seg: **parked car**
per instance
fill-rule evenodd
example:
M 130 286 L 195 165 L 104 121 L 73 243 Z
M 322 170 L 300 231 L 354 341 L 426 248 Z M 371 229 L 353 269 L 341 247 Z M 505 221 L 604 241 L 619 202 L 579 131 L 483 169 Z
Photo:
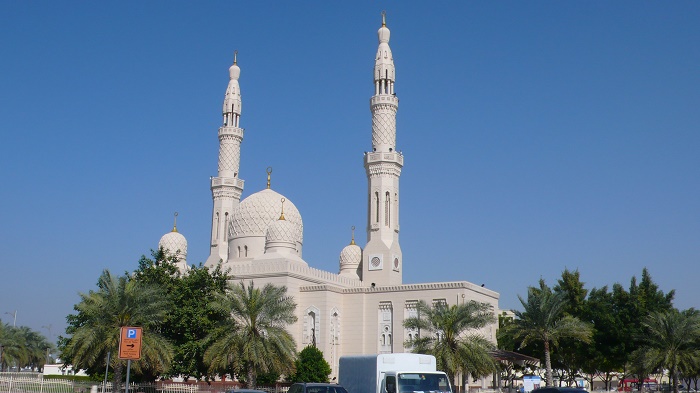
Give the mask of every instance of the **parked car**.
M 231 389 L 233 390 L 229 390 L 225 393 L 268 393 L 262 390 L 246 389 Z
M 543 387 L 532 390 L 532 393 L 589 393 L 585 389 L 581 388 L 573 387 Z
M 337 384 L 323 383 L 295 383 L 289 388 L 288 393 L 348 393 L 346 389 L 342 386 Z

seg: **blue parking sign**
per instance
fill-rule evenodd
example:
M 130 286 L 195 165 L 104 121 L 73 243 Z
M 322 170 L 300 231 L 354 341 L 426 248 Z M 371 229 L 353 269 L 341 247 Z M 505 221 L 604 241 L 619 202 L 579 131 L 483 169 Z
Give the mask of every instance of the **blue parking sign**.
M 128 329 L 127 332 L 127 338 L 137 338 L 137 330 L 135 329 Z

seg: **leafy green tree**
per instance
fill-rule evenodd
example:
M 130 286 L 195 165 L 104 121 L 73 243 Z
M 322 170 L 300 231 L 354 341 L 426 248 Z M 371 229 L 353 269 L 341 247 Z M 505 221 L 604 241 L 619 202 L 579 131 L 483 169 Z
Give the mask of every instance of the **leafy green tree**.
M 589 343 L 585 343 L 572 337 L 563 337 L 558 345 L 568 350 L 556 352 L 552 358 L 553 368 L 559 369 L 560 379 L 566 381 L 569 386 L 574 385 L 576 378 L 580 376 L 580 371 L 586 364 L 591 357 L 592 347 Z M 563 315 L 569 315 L 580 319 L 585 318 L 585 314 L 588 307 L 587 297 L 588 293 L 584 283 L 580 279 L 580 274 L 578 270 L 572 271 L 565 269 L 553 290 L 556 293 L 561 295 L 565 301 L 565 305 L 563 309 Z
M 256 375 L 256 383 L 260 386 L 268 386 L 275 385 L 280 379 L 280 374 L 275 372 L 268 373 L 262 373 Z M 245 380 L 238 379 L 243 382 Z
M 626 359 L 623 335 L 625 328 L 615 303 L 613 293 L 608 291 L 607 286 L 599 289 L 593 288 L 590 292 L 587 300 L 588 305 L 585 315 L 585 319 L 592 322 L 594 326 L 593 338 L 589 358 L 582 366 L 582 370 L 590 376 L 589 381 L 592 387 L 593 377 L 599 377 L 605 384 L 605 390 L 613 390 L 611 384 L 618 371 L 623 369 Z
M 169 299 L 171 306 L 161 325 L 161 334 L 173 343 L 174 356 L 167 374 L 188 377 L 209 379 L 213 377 L 203 359 L 206 348 L 209 344 L 206 340 L 208 333 L 228 316 L 223 312 L 211 310 L 207 305 L 215 299 L 215 294 L 224 294 L 226 289 L 229 276 L 222 270 L 220 265 L 212 269 L 202 266 L 190 266 L 185 274 L 181 274 L 175 263 L 174 256 L 168 256 L 161 249 L 152 252 L 152 260 L 143 256 L 139 262 L 139 267 L 134 273 L 134 278 L 138 281 L 159 286 Z
M 613 285 L 613 297 L 617 315 L 621 322 L 619 332 L 623 348 L 625 369 L 623 373 L 623 379 L 628 374 L 634 375 L 642 382 L 653 370 L 643 368 L 644 362 L 634 361 L 633 355 L 641 346 L 640 339 L 643 335 L 642 321 L 649 315 L 658 312 L 666 312 L 674 309 L 672 304 L 675 293 L 672 289 L 669 293 L 664 293 L 652 279 L 648 269 L 643 268 L 641 279 L 637 284 L 637 278 L 633 276 L 630 282 L 629 290 L 625 290 L 620 284 Z M 638 390 L 642 389 L 641 382 L 638 386 Z
M 255 388 L 257 375 L 263 373 L 277 372 L 289 376 L 294 370 L 294 363 L 296 356 L 296 343 L 286 328 L 297 321 L 295 314 L 296 305 L 292 297 L 287 295 L 287 288 L 267 284 L 261 289 L 255 287 L 252 281 L 247 287 L 242 281 L 237 284 L 231 284 L 226 294 L 217 296 L 210 306 L 212 312 L 221 312 L 229 316 L 212 333 L 209 338 L 212 343 L 203 356 L 211 371 L 227 371 L 246 375 L 245 379 L 248 387 Z
M 518 297 L 523 307 L 523 311 L 514 310 L 517 319 L 514 320 L 513 326 L 515 337 L 521 341 L 521 347 L 526 346 L 531 342 L 538 342 L 543 343 L 546 368 L 546 385 L 551 386 L 553 382 L 551 356 L 552 349 L 556 348 L 563 338 L 572 338 L 586 342 L 590 342 L 592 334 L 591 326 L 575 317 L 564 313 L 567 302 L 563 294 L 553 292 L 541 278 L 539 287 L 529 287 L 527 301 L 520 296 Z
M 329 376 L 332 371 L 330 366 L 324 357 L 322 352 L 314 346 L 306 346 L 300 353 L 295 363 L 296 372 L 289 379 L 293 382 L 321 382 L 325 383 L 329 382 Z
M 635 357 L 638 361 L 643 362 L 642 369 L 667 369 L 674 393 L 678 393 L 679 376 L 682 371 L 694 369 L 700 359 L 700 349 L 697 344 L 700 340 L 700 314 L 693 309 L 682 312 L 674 309 L 666 312 L 657 312 L 650 315 L 641 323 L 645 333 L 641 336 L 641 346 L 635 353 Z
M 489 304 L 473 301 L 451 306 L 444 303 L 437 303 L 432 306 L 423 301 L 417 303 L 418 316 L 405 319 L 402 325 L 406 328 L 419 330 L 420 336 L 412 340 L 407 340 L 405 346 L 412 349 L 414 353 L 430 354 L 436 357 L 438 369 L 445 371 L 451 380 L 460 372 L 467 373 L 475 377 L 481 377 L 497 371 L 496 364 L 489 352 L 494 346 L 491 342 L 474 331 L 496 321 L 493 309 Z
M 158 333 L 159 327 L 170 307 L 159 287 L 144 284 L 127 276 L 115 276 L 105 269 L 98 279 L 97 290 L 79 294 L 81 301 L 73 307 L 77 313 L 67 316 L 68 326 L 66 333 L 71 336 L 64 340 L 61 357 L 78 369 L 86 369 L 91 374 L 98 374 L 104 371 L 105 361 L 108 352 L 111 352 L 111 365 L 114 371 L 114 387 L 116 392 L 121 389 L 125 361 L 118 359 L 117 353 L 121 326 L 139 326 L 143 328 L 141 360 L 132 363 L 135 373 L 156 375 L 166 370 L 172 358 L 172 345 Z

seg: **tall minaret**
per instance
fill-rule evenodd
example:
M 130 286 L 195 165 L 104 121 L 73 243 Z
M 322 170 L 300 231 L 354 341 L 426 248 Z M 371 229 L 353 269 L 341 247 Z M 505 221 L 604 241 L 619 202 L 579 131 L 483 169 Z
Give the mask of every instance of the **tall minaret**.
M 228 228 L 233 210 L 238 206 L 243 189 L 244 181 L 238 178 L 240 158 L 240 146 L 243 138 L 244 130 L 240 127 L 241 105 L 241 97 L 239 83 L 240 69 L 237 63 L 237 52 L 234 52 L 234 63 L 229 69 L 230 78 L 223 102 L 223 123 L 218 132 L 219 146 L 218 169 L 218 176 L 211 179 L 211 186 L 213 202 L 211 241 L 211 251 L 205 265 L 214 266 L 220 261 L 226 262 L 228 258 Z
M 382 26 L 378 31 L 379 45 L 375 61 L 374 74 L 374 94 L 371 98 L 370 105 L 372 116 L 372 152 L 365 153 L 365 165 L 368 181 L 368 221 L 367 230 L 368 242 L 363 251 L 362 274 L 361 278 L 366 285 L 397 285 L 402 283 L 402 255 L 399 243 L 399 179 L 403 163 L 403 155 L 396 150 L 396 114 L 398 107 L 398 98 L 394 92 L 395 70 L 391 50 L 389 46 L 390 32 L 386 26 L 385 13 L 382 13 Z

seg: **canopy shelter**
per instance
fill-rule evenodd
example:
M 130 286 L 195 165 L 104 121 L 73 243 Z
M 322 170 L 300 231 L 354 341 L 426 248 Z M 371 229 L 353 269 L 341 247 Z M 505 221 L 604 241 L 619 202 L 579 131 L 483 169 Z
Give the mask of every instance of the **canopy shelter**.
M 536 358 L 515 352 L 497 349 L 490 351 L 491 356 L 495 359 L 502 363 L 508 363 L 520 366 L 526 366 L 539 367 L 540 360 Z
M 539 368 L 540 360 L 536 358 L 515 352 L 497 349 L 489 352 L 493 358 L 497 360 L 501 365 L 502 371 L 505 373 L 506 385 L 510 392 L 516 390 L 513 385 L 516 374 L 514 371 L 514 366 L 537 368 Z M 494 374 L 494 386 L 498 386 L 500 388 L 502 385 L 502 375 L 500 372 Z

